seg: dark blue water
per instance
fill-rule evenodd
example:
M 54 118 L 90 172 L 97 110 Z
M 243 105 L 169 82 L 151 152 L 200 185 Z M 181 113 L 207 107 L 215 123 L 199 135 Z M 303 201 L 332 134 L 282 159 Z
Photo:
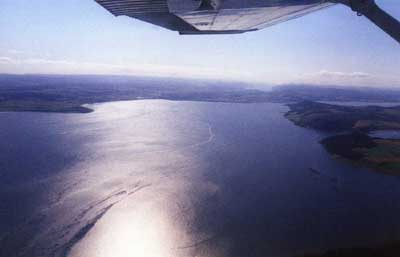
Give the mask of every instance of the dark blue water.
M 375 137 L 387 139 L 400 139 L 400 131 L 398 130 L 382 130 L 378 131 L 373 131 L 368 134 L 372 137 Z
M 396 177 L 384 175 L 330 157 L 318 142 L 327 135 L 295 126 L 283 117 L 288 108 L 278 104 L 243 104 L 152 101 L 117 102 L 95 105 L 95 113 L 82 114 L 0 113 L 0 130 L 0 231 L 1 256 L 175 256 L 288 256 L 305 252 L 341 247 L 365 246 L 400 239 L 400 180 Z

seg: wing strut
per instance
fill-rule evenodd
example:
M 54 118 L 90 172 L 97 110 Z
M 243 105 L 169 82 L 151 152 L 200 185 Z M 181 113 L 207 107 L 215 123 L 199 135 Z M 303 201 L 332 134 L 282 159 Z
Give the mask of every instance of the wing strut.
M 338 2 L 348 6 L 359 15 L 363 15 L 384 31 L 399 43 L 400 43 L 400 22 L 379 7 L 375 2 L 375 0 L 334 0 L 334 2 Z

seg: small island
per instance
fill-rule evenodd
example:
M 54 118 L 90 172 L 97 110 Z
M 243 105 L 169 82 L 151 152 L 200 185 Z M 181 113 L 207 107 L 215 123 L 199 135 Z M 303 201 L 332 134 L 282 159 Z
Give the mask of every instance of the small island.
M 321 131 L 340 133 L 329 137 L 322 140 L 321 143 L 329 153 L 336 157 L 340 157 L 372 168 L 377 171 L 394 175 L 400 175 L 400 139 L 385 139 L 368 136 L 368 132 L 379 130 L 400 130 L 400 106 L 392 107 L 368 106 L 342 106 L 308 101 L 304 101 L 293 104 L 289 104 L 290 111 L 284 115 L 296 125 Z

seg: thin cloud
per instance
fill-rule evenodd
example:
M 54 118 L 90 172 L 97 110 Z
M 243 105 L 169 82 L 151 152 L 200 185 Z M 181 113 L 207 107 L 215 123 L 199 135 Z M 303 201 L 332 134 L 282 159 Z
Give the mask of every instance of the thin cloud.
M 23 51 L 15 49 L 10 49 L 8 50 L 7 51 L 7 52 L 14 55 L 25 54 L 26 54 L 26 51 Z
M 315 73 L 305 74 L 299 77 L 295 83 L 303 83 L 324 85 L 361 86 L 375 86 L 396 87 L 400 86 L 400 77 L 392 76 L 382 76 L 359 71 L 352 72 L 332 71 L 322 70 Z
M 11 57 L 0 56 L 0 63 L 7 64 L 14 63 L 15 61 L 14 59 L 10 58 Z
M 7 63 L 17 64 L 20 72 L 27 73 L 41 73 L 76 74 L 103 74 L 126 75 L 138 75 L 161 76 L 190 77 L 221 78 L 229 79 L 235 73 L 233 72 L 219 70 L 210 68 L 198 67 L 189 67 L 166 65 L 140 64 L 128 64 L 130 63 L 119 64 L 79 61 L 56 59 L 35 58 L 21 59 L 15 59 L 8 57 L 3 57 L 0 62 Z
M 86 74 L 129 75 L 162 76 L 196 78 L 206 78 L 235 80 L 251 82 L 258 82 L 274 84 L 297 83 L 325 85 L 362 86 L 375 86 L 400 87 L 400 76 L 379 76 L 360 71 L 348 72 L 322 70 L 314 73 L 304 74 L 300 76 L 291 78 L 287 77 L 284 81 L 277 81 L 277 75 L 271 76 L 257 72 L 223 70 L 210 67 L 193 67 L 165 65 L 141 64 L 134 64 L 126 63 L 118 64 L 80 61 L 56 59 L 34 58 L 19 59 L 15 57 L 0 56 L 0 64 L 2 68 L 0 72 L 18 70 L 18 73 L 37 73 L 60 74 Z M 280 77 L 285 78 L 285 76 Z
M 316 75 L 320 77 L 339 78 L 367 78 L 371 77 L 371 75 L 367 73 L 363 72 L 350 72 L 350 73 L 334 71 L 329 71 L 323 70 L 319 72 Z
M 75 65 L 78 63 L 62 60 L 53 60 L 37 58 L 30 58 L 32 59 L 28 59 L 20 60 L 19 63 L 24 64 L 31 64 L 48 65 Z

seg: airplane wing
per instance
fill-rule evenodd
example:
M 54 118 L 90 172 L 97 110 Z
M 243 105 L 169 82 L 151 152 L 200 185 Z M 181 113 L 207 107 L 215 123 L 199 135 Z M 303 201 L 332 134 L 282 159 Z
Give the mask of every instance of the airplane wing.
M 124 15 L 163 27 L 173 31 L 177 31 L 181 34 L 225 34 L 240 33 L 262 29 L 269 26 L 295 18 L 299 17 L 314 11 L 333 5 L 334 4 L 324 0 L 94 0 L 116 16 Z

